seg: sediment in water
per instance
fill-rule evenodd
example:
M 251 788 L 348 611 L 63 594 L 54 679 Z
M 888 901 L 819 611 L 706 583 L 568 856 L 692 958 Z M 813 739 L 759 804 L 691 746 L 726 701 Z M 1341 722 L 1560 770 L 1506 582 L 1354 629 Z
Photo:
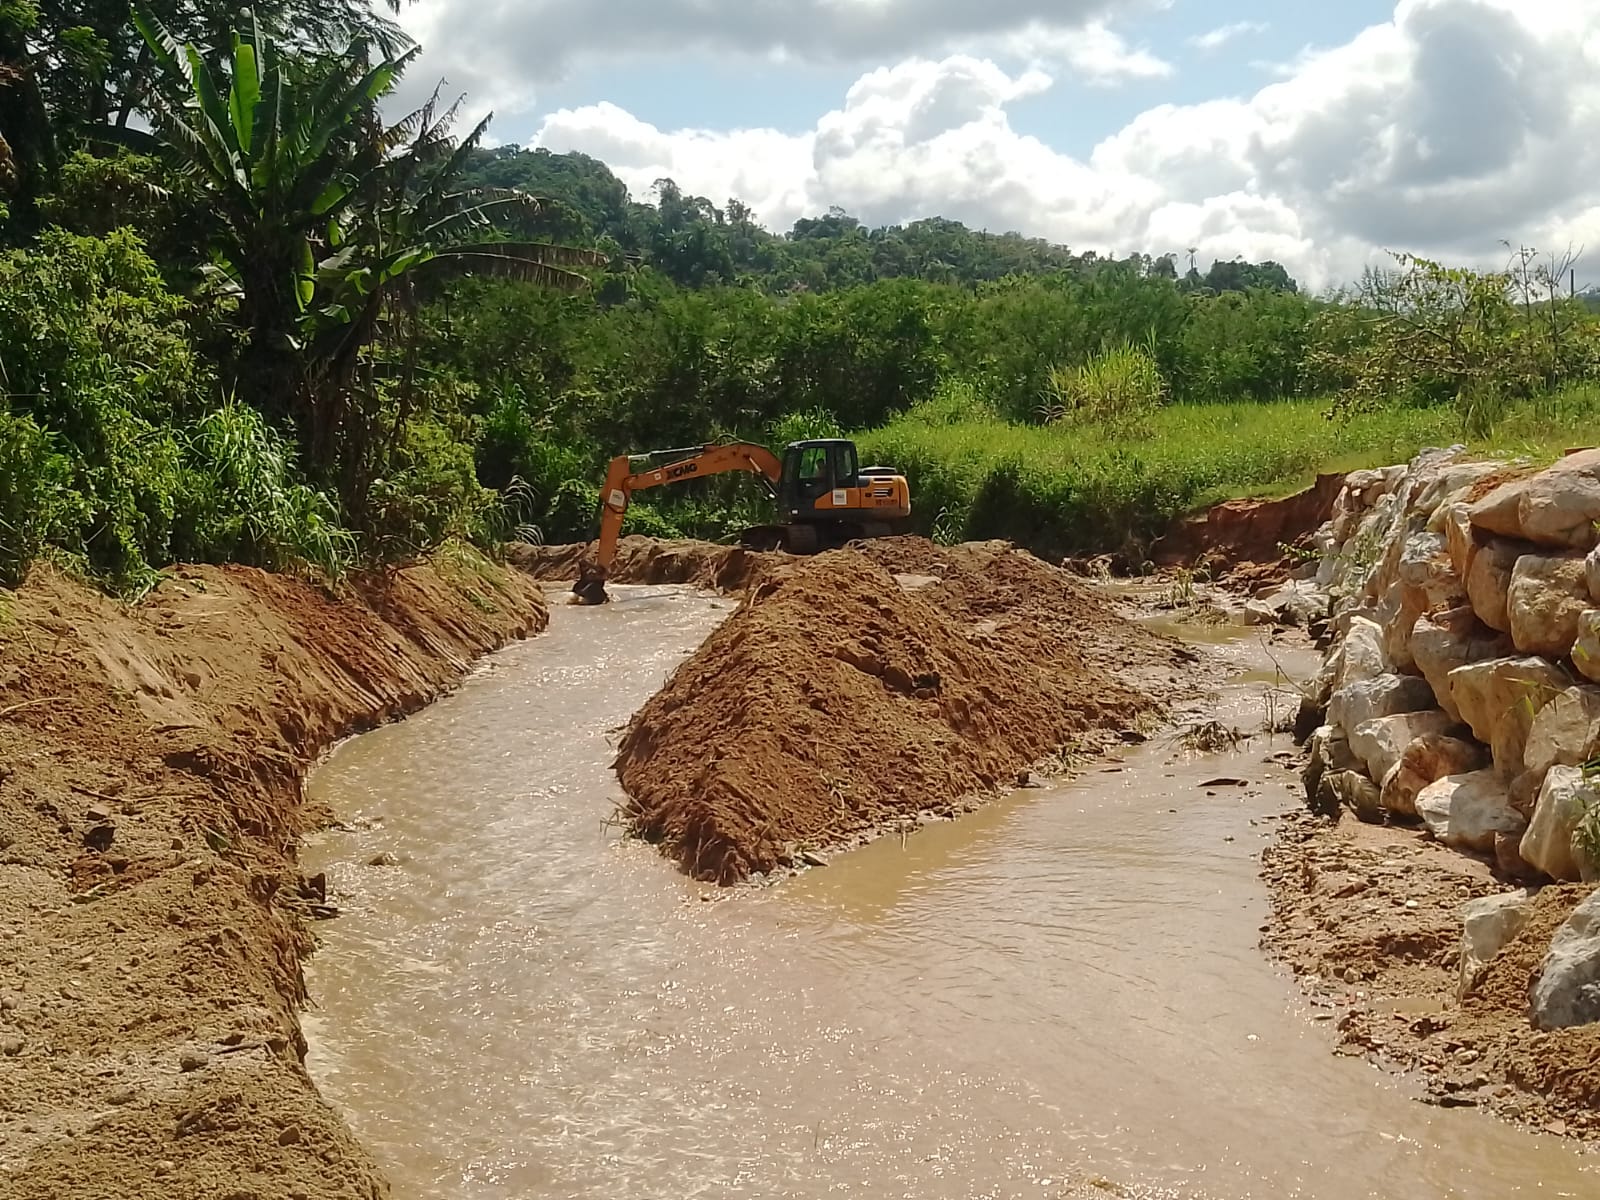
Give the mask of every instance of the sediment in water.
M 301 802 L 303 770 L 336 739 L 415 710 L 458 681 L 476 657 L 545 625 L 544 597 L 524 575 L 463 561 L 355 580 L 332 593 L 303 581 L 242 568 L 178 568 L 139 606 L 125 607 L 43 568 L 15 593 L 0 593 L 0 1077 L 0 1198 L 270 1196 L 377 1197 L 388 1191 L 372 1159 L 317 1094 L 302 1064 L 300 960 L 313 946 L 304 918 L 323 897 L 295 869 L 296 838 L 318 819 Z
M 1080 750 L 1159 711 L 1192 654 L 1176 643 L 1137 626 L 1064 572 L 1001 543 L 941 549 L 920 538 L 877 540 L 812 558 L 768 563 L 731 617 L 634 718 L 622 739 L 615 766 L 630 798 L 628 817 L 634 832 L 661 845 L 695 877 L 729 883 L 823 852 L 922 813 L 947 814 L 976 797 L 1017 785 L 1019 771 L 1063 750 Z

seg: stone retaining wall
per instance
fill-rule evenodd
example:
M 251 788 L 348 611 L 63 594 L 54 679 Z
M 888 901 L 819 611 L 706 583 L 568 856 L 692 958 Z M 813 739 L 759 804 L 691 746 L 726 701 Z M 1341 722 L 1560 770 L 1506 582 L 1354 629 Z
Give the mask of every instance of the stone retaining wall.
M 1491 859 L 1501 877 L 1524 890 L 1468 906 L 1463 961 L 1486 962 L 1515 932 L 1531 888 L 1555 881 L 1593 882 L 1600 872 L 1579 826 L 1600 800 L 1600 777 L 1592 781 L 1583 768 L 1600 753 L 1600 451 L 1575 452 L 1548 468 L 1469 460 L 1459 448 L 1427 451 L 1407 465 L 1349 475 L 1330 519 L 1313 537 L 1317 556 L 1282 593 L 1258 605 L 1283 619 L 1308 624 L 1327 646 L 1323 670 L 1309 690 L 1301 730 L 1310 735 L 1305 780 L 1310 806 L 1326 816 L 1409 824 L 1454 849 Z M 1562 928 L 1530 992 L 1534 1024 L 1547 1029 L 1600 1021 L 1600 899 L 1600 893 Z

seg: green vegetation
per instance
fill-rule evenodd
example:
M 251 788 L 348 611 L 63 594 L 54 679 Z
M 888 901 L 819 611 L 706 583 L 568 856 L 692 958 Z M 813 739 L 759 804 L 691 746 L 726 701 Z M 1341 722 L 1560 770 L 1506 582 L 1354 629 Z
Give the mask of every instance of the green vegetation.
M 737 437 L 775 443 L 854 430 L 867 456 L 911 475 L 921 529 L 942 541 L 1003 535 L 1050 554 L 1119 551 L 1135 563 L 1175 515 L 1225 495 L 1290 488 L 1318 471 L 1390 460 L 1451 440 L 1539 456 L 1594 438 L 1600 406 L 1600 317 L 1560 289 L 1565 267 L 1521 251 L 1500 275 L 1461 271 L 1403 256 L 1344 295 L 1307 297 L 1278 263 L 1215 262 L 1206 272 L 1142 254 L 1116 259 L 937 219 L 872 229 L 837 209 L 772 234 L 737 199 L 719 205 L 660 180 L 646 204 L 590 157 L 478 146 L 485 126 L 456 133 L 453 108 L 436 97 L 391 125 L 381 111 L 416 52 L 383 7 L 356 0 L 262 0 L 253 11 L 213 0 L 0 0 L 0 583 L 15 584 L 37 557 L 50 556 L 127 595 L 141 592 L 165 564 L 184 559 L 239 561 L 329 574 L 448 546 L 591 537 L 597 479 L 613 454 Z M 766 518 L 764 495 L 747 477 L 698 480 L 631 510 L 631 530 L 724 538 Z

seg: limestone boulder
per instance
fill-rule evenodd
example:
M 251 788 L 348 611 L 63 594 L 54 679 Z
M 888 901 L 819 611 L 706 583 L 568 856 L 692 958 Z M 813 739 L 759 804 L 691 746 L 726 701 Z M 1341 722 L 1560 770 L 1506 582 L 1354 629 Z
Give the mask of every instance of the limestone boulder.
M 1324 725 L 1314 731 L 1308 740 L 1306 761 L 1302 768 L 1301 775 L 1309 805 L 1316 811 L 1321 782 L 1326 775 L 1364 769 L 1364 765 L 1352 749 L 1346 736 L 1333 725 Z M 1336 810 L 1322 814 L 1334 817 Z
M 1564 659 L 1571 653 L 1578 636 L 1580 618 L 1590 603 L 1584 558 L 1576 555 L 1559 556 L 1525 555 L 1518 559 L 1513 570 L 1507 596 L 1508 619 L 1514 643 L 1519 652 Z
M 1572 661 L 1579 672 L 1585 677 L 1596 682 L 1600 682 L 1600 609 L 1587 609 L 1579 616 L 1577 636 L 1572 652 Z
M 1548 704 L 1572 685 L 1566 673 L 1541 657 L 1508 657 L 1472 663 L 1449 672 L 1448 680 L 1455 705 L 1476 738 L 1490 747 L 1496 769 L 1507 784 L 1523 772 L 1527 741 L 1535 718 Z
M 1411 536 L 1406 540 L 1399 565 L 1399 580 L 1406 593 L 1407 603 L 1422 612 L 1456 608 L 1469 602 L 1462 577 L 1457 573 L 1450 555 L 1446 538 L 1441 534 L 1425 531 Z
M 1440 709 L 1379 718 L 1362 724 L 1350 734 L 1350 745 L 1355 754 L 1366 766 L 1371 779 L 1382 780 L 1398 765 L 1408 747 L 1419 738 L 1449 734 L 1458 725 Z
M 1533 1022 L 1541 1031 L 1587 1025 L 1600 1021 L 1600 891 L 1581 903 L 1557 933 L 1532 987 L 1531 996 Z
M 1462 502 L 1476 485 L 1504 470 L 1503 463 L 1489 461 L 1459 462 L 1459 451 L 1452 450 L 1450 459 L 1419 480 L 1413 491 L 1409 511 L 1427 516 L 1431 521 L 1441 510 Z
M 1588 553 L 1585 559 L 1585 576 L 1591 602 L 1595 604 L 1600 604 L 1600 546 Z
M 1600 688 L 1580 685 L 1569 688 L 1556 697 L 1538 713 L 1531 726 L 1525 750 L 1524 765 L 1528 771 L 1542 777 L 1554 766 L 1576 767 L 1594 759 L 1600 751 Z
M 1327 722 L 1341 731 L 1347 737 L 1359 726 L 1376 719 L 1400 714 L 1426 711 L 1436 707 L 1432 689 L 1426 679 L 1407 675 L 1386 674 L 1353 683 L 1333 694 L 1328 705 Z
M 1460 947 L 1458 999 L 1463 998 L 1475 987 L 1484 970 L 1504 948 L 1514 940 L 1526 926 L 1532 907 L 1532 897 L 1526 889 L 1470 901 L 1462 907 L 1463 931 Z
M 1577 838 L 1578 827 L 1589 808 L 1600 803 L 1600 791 L 1586 779 L 1582 770 L 1574 767 L 1556 766 L 1549 771 L 1540 790 L 1532 819 L 1520 845 L 1521 856 L 1532 867 L 1555 880 L 1570 882 L 1594 878 L 1596 865 Z
M 1418 618 L 1413 630 L 1410 647 L 1412 659 L 1433 690 L 1437 703 L 1454 717 L 1460 717 L 1449 682 L 1449 672 L 1468 664 L 1512 655 L 1514 649 L 1508 636 L 1489 629 L 1479 621 L 1470 605 Z
M 1408 601 L 1408 591 L 1397 580 L 1383 597 L 1373 615 L 1384 631 L 1384 656 L 1394 671 L 1406 674 L 1417 674 L 1417 668 L 1409 645 L 1417 622 L 1422 614 L 1422 609 Z
M 1490 627 L 1502 633 L 1512 633 L 1509 606 L 1509 598 L 1513 575 L 1517 562 L 1526 552 L 1526 544 L 1501 539 L 1491 539 L 1479 547 L 1473 558 L 1466 577 L 1466 588 L 1471 605 L 1481 620 Z
M 1360 820 L 1369 824 L 1381 824 L 1384 818 L 1379 787 L 1360 771 L 1345 771 L 1326 774 L 1320 782 L 1316 810 L 1324 815 L 1335 816 L 1345 810 L 1351 811 Z
M 1433 519 L 1446 539 L 1447 549 L 1455 572 L 1465 585 L 1472 563 L 1480 544 L 1471 523 L 1469 506 L 1463 503 L 1454 503 L 1441 508 Z
M 1416 811 L 1435 838 L 1454 849 L 1493 855 L 1497 834 L 1520 834 L 1528 823 L 1510 804 L 1506 786 L 1494 771 L 1480 771 L 1467 775 L 1446 777 L 1424 788 L 1416 798 Z
M 1428 735 L 1416 739 L 1405 749 L 1399 762 L 1383 779 L 1379 801 L 1385 811 L 1398 816 L 1417 817 L 1417 798 L 1423 790 L 1444 778 L 1473 774 L 1489 766 L 1489 752 L 1476 742 L 1444 735 Z
M 1568 456 L 1542 472 L 1522 481 L 1517 514 L 1521 537 L 1542 545 L 1571 548 L 1586 551 L 1595 547 L 1598 539 L 1595 522 L 1600 521 L 1600 450 L 1589 450 Z
M 1522 537 L 1520 518 L 1522 490 L 1526 475 L 1519 475 L 1488 492 L 1469 506 L 1469 518 L 1473 527 L 1487 534 L 1505 538 L 1517 539 Z
M 1337 692 L 1352 684 L 1389 673 L 1391 668 L 1384 649 L 1384 631 L 1380 625 L 1369 618 L 1357 615 L 1350 618 L 1348 631 L 1344 636 L 1339 655 L 1339 665 L 1333 681 L 1333 691 Z

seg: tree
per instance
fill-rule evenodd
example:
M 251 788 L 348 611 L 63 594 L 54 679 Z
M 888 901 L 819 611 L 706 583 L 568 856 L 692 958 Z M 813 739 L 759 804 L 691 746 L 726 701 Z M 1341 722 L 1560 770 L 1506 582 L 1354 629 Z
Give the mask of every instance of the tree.
M 388 55 L 367 38 L 358 39 L 339 58 L 285 58 L 256 21 L 231 36 L 222 79 L 194 44 L 183 45 L 155 18 L 141 9 L 136 16 L 156 68 L 153 108 L 159 144 L 177 167 L 198 180 L 212 202 L 212 277 L 235 299 L 246 342 L 234 383 L 258 409 L 293 421 L 310 472 L 338 484 L 347 504 L 359 507 L 360 464 L 369 461 L 371 432 L 356 385 L 361 354 L 377 335 L 385 304 L 408 305 L 413 282 L 424 269 L 502 274 L 554 286 L 581 288 L 588 282 L 574 267 L 600 265 L 599 255 L 559 246 L 494 239 L 494 223 L 504 211 L 537 211 L 541 202 L 525 193 L 454 189 L 461 168 L 487 127 L 487 119 L 461 140 L 451 133 L 455 110 L 438 113 L 437 97 L 393 126 L 384 127 L 377 111 L 417 52 Z

